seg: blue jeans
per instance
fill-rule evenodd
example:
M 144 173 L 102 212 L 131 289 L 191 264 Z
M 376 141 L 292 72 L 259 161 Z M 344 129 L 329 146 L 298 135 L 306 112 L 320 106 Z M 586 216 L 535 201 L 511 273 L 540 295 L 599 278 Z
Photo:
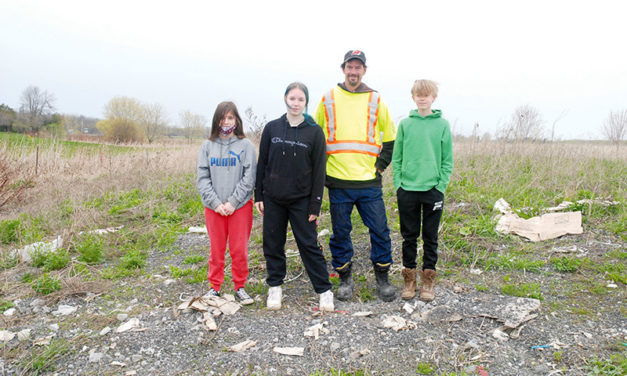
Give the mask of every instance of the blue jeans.
M 341 267 L 351 260 L 354 253 L 351 237 L 352 224 L 351 217 L 353 206 L 356 206 L 362 220 L 369 229 L 371 250 L 370 260 L 374 263 L 379 263 L 383 264 L 392 263 L 391 248 L 391 240 L 387 223 L 386 210 L 382 197 L 382 189 L 378 187 L 347 189 L 328 189 L 333 233 L 330 238 L 329 245 L 332 255 L 332 264 L 335 269 Z

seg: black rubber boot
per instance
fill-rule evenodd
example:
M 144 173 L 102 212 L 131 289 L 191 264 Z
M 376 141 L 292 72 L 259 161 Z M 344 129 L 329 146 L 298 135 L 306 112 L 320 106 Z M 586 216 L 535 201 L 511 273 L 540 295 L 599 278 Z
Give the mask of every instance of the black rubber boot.
M 378 294 L 380 298 L 384 301 L 389 302 L 395 299 L 397 290 L 394 286 L 389 283 L 388 279 L 388 275 L 390 267 L 390 264 L 382 265 L 374 262 L 374 269 L 377 285 Z
M 340 285 L 337 290 L 336 298 L 341 301 L 350 300 L 353 296 L 354 283 L 352 277 L 352 264 L 353 263 L 349 262 L 340 268 L 336 269 L 340 277 Z

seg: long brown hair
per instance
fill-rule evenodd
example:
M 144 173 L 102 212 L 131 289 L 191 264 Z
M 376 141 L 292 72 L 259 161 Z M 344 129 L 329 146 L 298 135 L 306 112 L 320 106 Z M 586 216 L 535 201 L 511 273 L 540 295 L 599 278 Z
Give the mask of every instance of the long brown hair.
M 220 127 L 220 121 L 231 111 L 235 117 L 236 121 L 236 126 L 234 131 L 234 135 L 241 139 L 246 137 L 244 132 L 243 125 L 242 121 L 236 106 L 233 102 L 229 101 L 224 101 L 219 103 L 214 113 L 212 124 L 211 132 L 209 138 L 211 141 L 219 137 Z

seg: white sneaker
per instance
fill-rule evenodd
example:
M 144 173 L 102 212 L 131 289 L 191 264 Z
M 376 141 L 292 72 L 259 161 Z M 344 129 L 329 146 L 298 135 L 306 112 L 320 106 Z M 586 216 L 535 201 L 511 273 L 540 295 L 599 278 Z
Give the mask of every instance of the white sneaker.
M 333 293 L 331 289 L 321 294 L 320 295 L 319 310 L 321 311 L 325 311 L 330 312 L 334 311 L 334 306 Z
M 273 287 L 270 287 L 268 292 L 267 305 L 267 309 L 272 310 L 277 310 L 281 308 L 282 291 L 281 286 L 277 286 Z

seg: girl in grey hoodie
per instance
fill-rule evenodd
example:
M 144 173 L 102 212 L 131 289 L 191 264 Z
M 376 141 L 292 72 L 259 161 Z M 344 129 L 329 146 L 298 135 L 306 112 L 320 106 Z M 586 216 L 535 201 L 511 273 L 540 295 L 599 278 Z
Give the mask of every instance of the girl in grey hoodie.
M 242 121 L 234 102 L 222 102 L 217 107 L 213 118 L 210 138 L 201 145 L 197 167 L 197 188 L 205 208 L 206 225 L 210 241 L 210 250 L 208 280 L 211 287 L 205 296 L 219 296 L 221 287 L 224 280 L 225 255 L 227 240 L 232 261 L 231 266 L 236 298 L 243 304 L 250 304 L 254 302 L 244 289 L 248 274 L 248 242 L 252 227 L 252 197 L 256 173 L 256 155 L 254 145 L 245 137 Z

